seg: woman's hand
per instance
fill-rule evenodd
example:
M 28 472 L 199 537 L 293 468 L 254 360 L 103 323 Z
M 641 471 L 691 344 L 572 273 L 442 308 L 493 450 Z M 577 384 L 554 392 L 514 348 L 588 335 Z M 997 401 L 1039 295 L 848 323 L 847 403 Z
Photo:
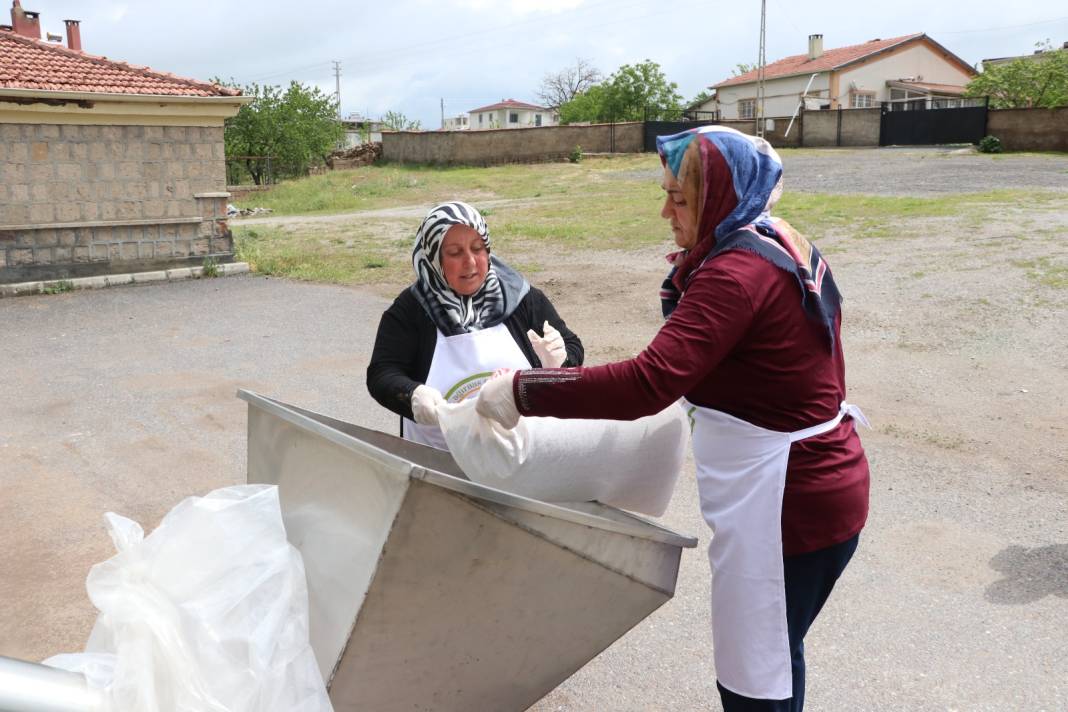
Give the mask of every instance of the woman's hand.
M 419 385 L 414 389 L 411 399 L 411 405 L 415 422 L 421 425 L 438 426 L 438 415 L 437 410 L 438 406 L 447 404 L 442 395 L 436 388 L 425 385 Z
M 567 358 L 565 342 L 561 334 L 545 320 L 543 327 L 543 336 L 539 336 L 533 329 L 528 330 L 527 335 L 536 353 L 544 368 L 559 368 Z
M 514 371 L 498 371 L 481 387 L 476 403 L 476 411 L 482 416 L 497 422 L 507 429 L 513 429 L 518 423 L 520 416 L 515 401 L 513 389 Z

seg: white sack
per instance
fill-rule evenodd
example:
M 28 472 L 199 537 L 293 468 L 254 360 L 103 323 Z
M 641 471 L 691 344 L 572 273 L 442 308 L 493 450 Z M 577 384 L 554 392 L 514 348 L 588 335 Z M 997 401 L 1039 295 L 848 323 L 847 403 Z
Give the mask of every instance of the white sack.
M 136 522 L 108 512 L 104 517 L 118 554 L 92 568 L 87 579 L 88 596 L 100 612 L 83 654 L 55 655 L 44 664 L 84 673 L 90 686 L 103 690 L 106 711 L 121 712 L 328 712 L 332 709 L 308 637 L 308 598 L 302 558 L 286 539 L 276 486 L 246 485 L 219 489 L 203 497 L 189 497 L 177 505 L 147 538 Z
M 661 515 L 667 507 L 685 455 L 689 428 L 682 406 L 675 404 L 655 415 L 632 421 L 521 417 L 516 428 L 510 431 L 475 412 L 475 398 L 438 408 L 439 424 L 453 457 L 471 481 L 547 502 L 575 502 L 596 500 L 608 505 L 655 516 Z

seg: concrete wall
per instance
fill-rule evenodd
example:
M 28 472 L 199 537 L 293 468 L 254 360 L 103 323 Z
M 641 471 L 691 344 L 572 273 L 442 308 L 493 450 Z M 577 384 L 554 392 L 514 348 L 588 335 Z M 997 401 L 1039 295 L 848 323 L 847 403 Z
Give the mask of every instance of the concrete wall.
M 578 145 L 583 152 L 603 153 L 613 151 L 612 135 L 614 131 L 614 151 L 619 153 L 640 152 L 643 146 L 643 122 L 582 126 L 561 126 L 484 131 L 428 132 L 388 132 L 383 134 L 383 160 L 405 163 L 485 165 L 563 160 Z
M 1005 151 L 1068 151 L 1068 106 L 1052 109 L 1015 109 L 991 110 L 988 115 L 987 134 L 999 138 Z
M 774 147 L 779 148 L 800 146 L 801 138 L 801 127 L 796 120 L 788 136 L 784 135 L 790 123 L 790 116 L 784 117 L 773 117 L 766 119 L 764 137 Z M 717 122 L 721 125 L 730 127 L 749 135 L 754 135 L 756 129 L 755 120 L 740 120 L 734 121 L 728 120 Z
M 0 128 L 0 282 L 63 278 L 107 273 L 141 271 L 192 262 L 199 264 L 205 256 L 214 255 L 221 261 L 232 259 L 232 240 L 224 222 L 226 202 L 223 133 L 222 127 L 1 123 Z
M 878 146 L 880 141 L 881 111 L 878 107 L 871 109 L 850 109 L 804 112 L 802 118 L 802 146 L 807 147 L 850 146 Z M 839 120 L 841 120 L 841 132 L 839 141 Z

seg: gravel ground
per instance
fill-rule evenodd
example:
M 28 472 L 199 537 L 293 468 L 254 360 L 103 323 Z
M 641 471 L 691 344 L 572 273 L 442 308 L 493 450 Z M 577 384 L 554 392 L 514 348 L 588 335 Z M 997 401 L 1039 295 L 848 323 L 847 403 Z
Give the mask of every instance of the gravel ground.
M 938 147 L 909 148 L 788 150 L 783 152 L 786 191 L 913 196 L 919 197 L 957 193 L 984 192 L 1008 188 L 1033 188 L 1037 190 L 1068 190 L 1068 156 L 1061 154 L 1024 154 L 984 155 L 969 149 Z M 660 170 L 635 171 L 633 177 L 643 180 L 658 181 Z
M 1068 710 L 1068 477 L 1063 466 L 1068 458 L 1068 357 L 1063 347 L 1068 291 L 1064 286 L 1066 210 L 1041 210 L 1020 206 L 1013 214 L 962 230 L 952 219 L 903 223 L 903 237 L 877 240 L 844 235 L 814 236 L 827 254 L 843 292 L 849 399 L 863 407 L 876 428 L 862 434 L 872 465 L 872 510 L 858 552 L 808 638 L 809 709 Z M 0 654 L 32 659 L 82 647 L 94 614 L 83 592 L 87 568 L 111 554 L 99 515 L 111 509 L 151 526 L 182 497 L 243 480 L 245 406 L 232 395 L 241 386 L 392 433 L 395 420 L 371 401 L 362 384 L 377 317 L 399 285 L 359 290 L 244 277 L 1 300 L 0 389 L 6 396 L 0 415 L 0 532 L 6 545 L 0 558 Z M 532 708 L 536 711 L 718 710 L 708 628 L 707 530 L 700 518 L 690 463 L 663 523 L 701 538 L 699 548 L 684 553 L 676 597 Z M 626 357 L 640 350 L 659 326 L 657 294 L 663 263 L 658 249 L 624 253 L 572 253 L 540 272 L 537 281 L 587 345 L 591 364 Z M 958 190 L 1034 186 L 1067 192 L 1068 159 L 1053 157 L 989 157 L 890 150 L 789 153 L 786 170 L 803 182 L 844 156 L 879 169 L 879 185 L 908 186 L 949 164 Z M 869 177 L 862 170 L 851 178 L 835 177 L 835 192 Z

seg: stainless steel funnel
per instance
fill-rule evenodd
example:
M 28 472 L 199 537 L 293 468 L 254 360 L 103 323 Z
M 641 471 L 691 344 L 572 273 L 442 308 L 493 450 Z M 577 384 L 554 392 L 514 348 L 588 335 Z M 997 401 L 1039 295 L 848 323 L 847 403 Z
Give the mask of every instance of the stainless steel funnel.
M 682 549 L 697 542 L 624 512 L 595 503 L 553 506 L 467 481 L 449 454 L 244 391 L 238 393 L 248 404 L 248 482 L 278 484 L 288 538 L 303 554 L 309 588 L 311 641 L 336 711 L 447 710 L 525 710 L 673 596 Z

